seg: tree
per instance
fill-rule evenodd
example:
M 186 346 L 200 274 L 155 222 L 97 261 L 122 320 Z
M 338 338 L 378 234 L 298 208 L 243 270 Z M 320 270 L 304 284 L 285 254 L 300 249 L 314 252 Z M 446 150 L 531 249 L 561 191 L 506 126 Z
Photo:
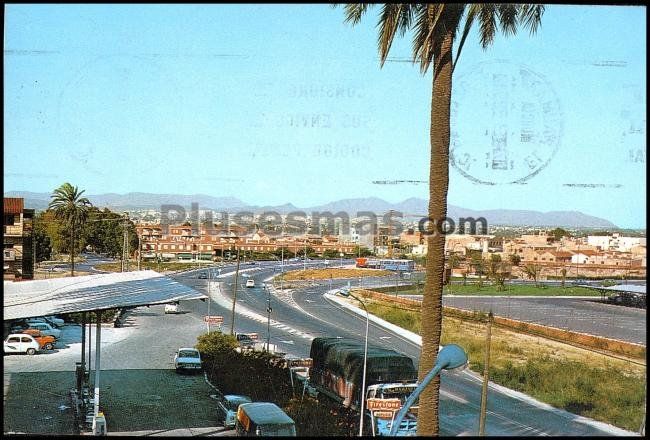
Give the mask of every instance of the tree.
M 71 276 L 74 276 L 75 235 L 83 226 L 87 218 L 89 206 L 92 206 L 89 200 L 85 197 L 81 197 L 84 191 L 78 191 L 78 188 L 66 182 L 54 191 L 51 197 L 52 199 L 47 208 L 53 210 L 56 218 L 62 220 L 70 229 L 70 245 L 71 267 Z
M 506 278 L 510 272 L 507 263 L 503 262 L 500 255 L 496 254 L 491 254 L 489 260 L 487 260 L 486 264 L 488 271 L 488 277 L 493 280 L 495 284 L 498 291 L 502 291 L 505 290 L 505 282 Z
M 514 266 L 518 266 L 521 261 L 521 257 L 518 255 L 514 254 L 510 254 L 509 257 L 509 259 L 510 263 Z
M 450 111 L 453 67 L 457 62 L 465 41 L 475 20 L 480 26 L 480 43 L 485 50 L 491 43 L 500 26 L 505 35 L 515 34 L 519 23 L 530 29 L 532 35 L 540 24 L 544 9 L 542 5 L 494 4 L 448 4 L 442 3 L 414 4 L 383 4 L 378 23 L 378 45 L 381 67 L 385 63 L 396 33 L 403 37 L 408 30 L 414 31 L 413 46 L 413 63 L 418 62 L 423 75 L 433 63 L 430 132 L 429 205 L 428 255 L 426 270 L 426 282 L 422 305 L 422 347 L 419 368 L 420 381 L 435 365 L 439 347 L 442 321 L 442 297 L 445 239 L 443 234 L 432 234 L 435 226 L 443 223 L 447 213 L 447 197 L 449 178 Z M 438 407 L 440 380 L 438 376 L 420 396 L 417 429 L 417 435 L 437 435 L 439 431 Z M 345 4 L 345 21 L 356 26 L 372 4 Z M 454 43 L 464 17 L 464 27 L 455 60 L 452 59 Z
M 571 235 L 569 232 L 562 228 L 556 227 L 558 228 L 556 228 L 549 232 L 549 235 L 553 236 L 555 241 L 559 241 L 563 236 L 571 237 Z
M 475 272 L 478 276 L 478 285 L 480 289 L 482 286 L 482 276 L 484 273 L 485 266 L 485 262 L 482 256 L 480 251 L 478 252 L 473 252 L 471 255 L 471 265 L 474 269 Z
M 562 279 L 561 283 L 561 287 L 563 288 L 565 287 L 565 283 L 567 271 L 567 269 L 563 267 L 561 270 Z
M 369 249 L 367 247 L 363 246 L 356 245 L 353 252 L 354 255 L 360 257 L 364 257 L 373 256 L 373 252 Z
M 538 278 L 541 272 L 541 266 L 540 266 L 536 264 L 528 264 L 523 267 L 524 274 L 525 273 L 529 279 L 534 280 L 536 286 L 538 286 Z

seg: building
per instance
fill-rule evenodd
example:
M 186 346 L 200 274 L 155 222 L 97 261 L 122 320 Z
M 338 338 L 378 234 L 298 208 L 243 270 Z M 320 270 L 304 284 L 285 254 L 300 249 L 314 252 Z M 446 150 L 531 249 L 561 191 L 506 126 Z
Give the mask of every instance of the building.
M 3 221 L 3 279 L 8 280 L 28 280 L 33 279 L 34 257 L 33 225 L 34 217 L 34 209 L 24 209 L 24 200 L 21 198 L 4 198 L 3 205 L 4 214 Z

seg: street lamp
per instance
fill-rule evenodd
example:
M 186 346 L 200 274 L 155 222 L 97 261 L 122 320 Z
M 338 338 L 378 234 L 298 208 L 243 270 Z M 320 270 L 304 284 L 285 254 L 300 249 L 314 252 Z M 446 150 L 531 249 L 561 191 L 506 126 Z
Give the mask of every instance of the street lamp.
M 396 436 L 399 427 L 403 419 L 410 408 L 422 392 L 442 369 L 450 370 L 465 368 L 468 362 L 468 357 L 464 350 L 459 346 L 455 344 L 450 344 L 444 346 L 439 352 L 433 369 L 425 376 L 423 380 L 416 388 L 407 400 L 400 410 L 392 423 L 389 436 Z
M 350 289 L 348 285 L 347 293 L 348 294 L 344 296 L 350 296 L 360 302 L 363 307 L 366 314 L 366 327 L 365 336 L 364 355 L 363 372 L 361 394 L 361 411 L 360 418 L 359 437 L 363 436 L 363 427 L 365 408 L 366 380 L 367 353 L 368 349 L 368 340 L 369 318 L 369 314 L 366 307 L 365 303 L 360 299 L 356 296 L 350 292 Z
M 270 316 L 272 311 L 271 304 L 271 297 L 269 288 L 267 283 L 263 284 L 265 290 L 267 291 L 267 340 L 266 351 L 269 352 L 270 350 Z

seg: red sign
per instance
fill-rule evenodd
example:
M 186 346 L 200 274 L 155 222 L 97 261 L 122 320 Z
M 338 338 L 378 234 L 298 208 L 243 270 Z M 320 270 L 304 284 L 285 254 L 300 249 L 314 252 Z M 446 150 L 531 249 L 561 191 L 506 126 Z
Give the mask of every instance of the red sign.
M 401 407 L 401 403 L 400 399 L 389 399 L 369 398 L 366 402 L 367 409 L 372 411 L 375 410 L 399 410 Z
M 211 324 L 219 324 L 223 323 L 223 316 L 205 316 L 204 318 L 204 322 Z

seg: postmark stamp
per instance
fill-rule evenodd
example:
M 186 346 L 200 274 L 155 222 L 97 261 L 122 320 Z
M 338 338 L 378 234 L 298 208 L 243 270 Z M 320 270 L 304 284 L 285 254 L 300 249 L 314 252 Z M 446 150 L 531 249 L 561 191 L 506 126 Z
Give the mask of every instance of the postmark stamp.
M 560 146 L 563 132 L 563 116 L 560 100 L 548 80 L 542 75 L 523 65 L 501 60 L 478 63 L 465 74 L 454 78 L 451 109 L 450 163 L 463 176 L 477 184 L 495 185 L 500 184 L 522 184 L 541 172 L 549 163 Z

